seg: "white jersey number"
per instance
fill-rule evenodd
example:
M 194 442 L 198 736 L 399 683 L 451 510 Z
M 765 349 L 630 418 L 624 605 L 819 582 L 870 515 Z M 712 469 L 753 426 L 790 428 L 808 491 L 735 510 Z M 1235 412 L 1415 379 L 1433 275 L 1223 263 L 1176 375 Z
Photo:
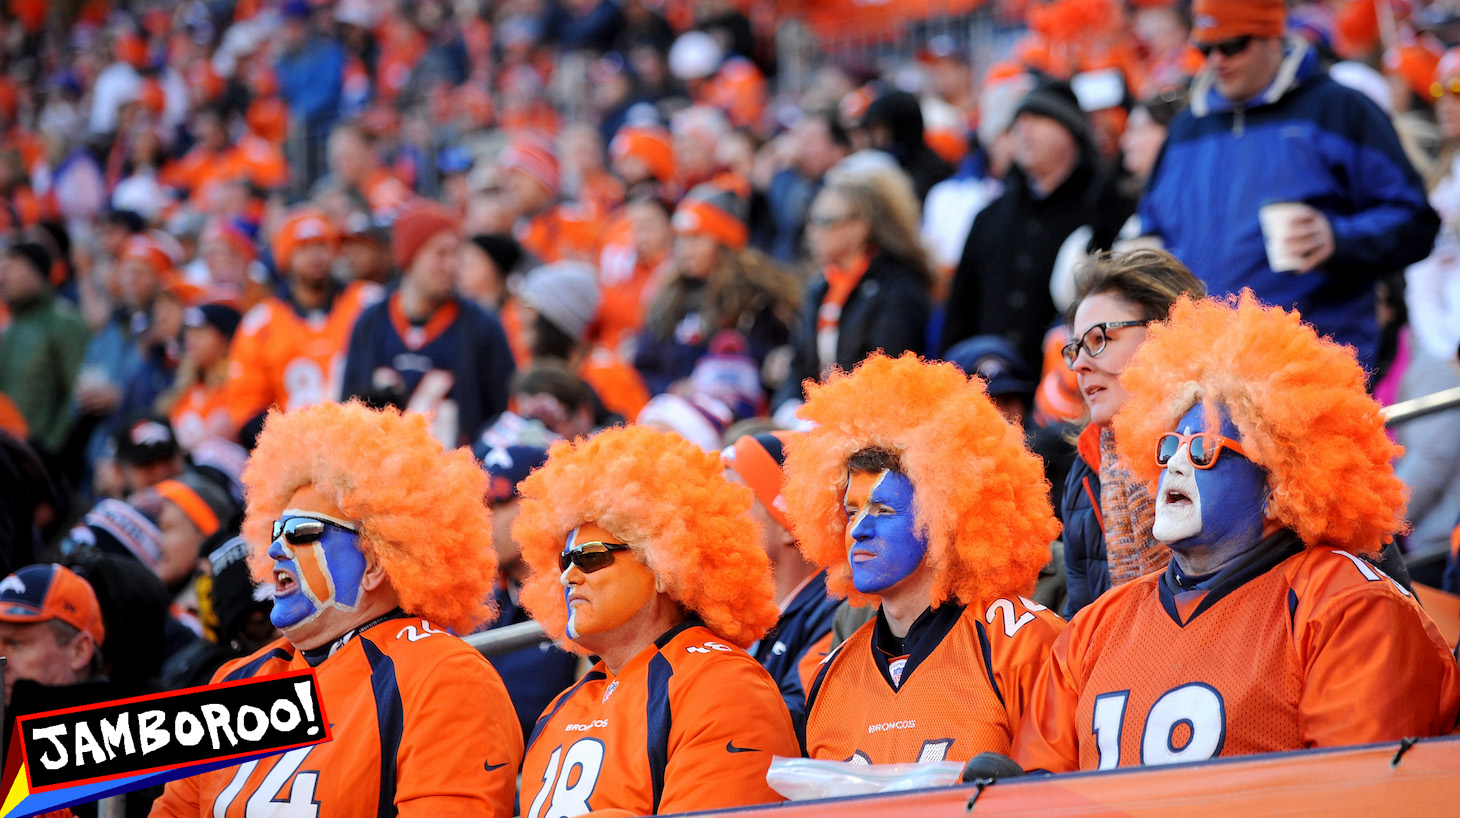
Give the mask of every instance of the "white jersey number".
M 1226 724 L 1224 703 L 1221 696 L 1214 688 L 1202 683 L 1190 683 L 1165 692 L 1152 706 L 1145 720 L 1142 734 L 1140 764 L 1147 766 L 1186 763 L 1210 759 L 1220 753 L 1225 741 Z M 1092 727 L 1099 756 L 1098 770 L 1114 769 L 1120 765 L 1121 737 L 1129 690 L 1097 696 L 1092 719 Z M 1185 740 L 1179 747 L 1177 731 L 1183 725 L 1187 726 Z
M 564 755 L 561 745 L 552 752 L 543 776 L 542 784 L 526 816 L 533 818 L 572 818 L 592 811 L 588 802 L 593 793 L 602 768 L 606 748 L 599 739 L 583 738 L 573 744 Z M 575 766 L 579 771 L 574 775 Z
M 291 750 L 280 757 L 245 804 L 244 818 L 319 818 L 320 805 L 314 800 L 318 780 L 318 771 L 297 772 L 316 745 Z M 254 760 L 238 766 L 235 775 L 215 799 L 212 813 L 215 818 L 224 818 L 233 801 L 238 797 L 260 761 Z M 276 798 L 292 778 L 288 801 L 281 801 Z
M 1021 596 L 1018 601 L 1027 610 L 1016 617 L 1014 603 L 1006 598 L 1001 598 L 994 601 L 986 611 L 985 620 L 991 626 L 1002 612 L 1003 616 L 1003 627 L 1006 636 L 1013 637 L 1018 630 L 1035 619 L 1034 612 L 1047 610 L 1047 607 Z

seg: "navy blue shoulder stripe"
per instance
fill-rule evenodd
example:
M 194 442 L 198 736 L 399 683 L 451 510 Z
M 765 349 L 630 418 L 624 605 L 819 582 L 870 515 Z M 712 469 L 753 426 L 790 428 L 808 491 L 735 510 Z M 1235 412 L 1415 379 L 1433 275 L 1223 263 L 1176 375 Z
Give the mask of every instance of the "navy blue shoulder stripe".
M 984 668 L 992 689 L 1002 705 L 1007 706 L 1000 690 L 992 667 L 991 646 L 984 624 L 975 618 L 975 625 L 982 656 Z
M 653 813 L 657 815 L 664 788 L 664 780 L 668 759 L 668 751 L 672 719 L 669 684 L 674 671 L 669 661 L 659 652 L 650 659 L 648 667 L 648 690 L 646 711 L 647 721 L 647 751 L 653 790 Z
M 387 656 L 370 640 L 360 636 L 361 646 L 371 668 L 371 684 L 376 704 L 380 747 L 380 785 L 377 815 L 382 818 L 398 815 L 394 801 L 396 792 L 396 764 L 403 733 L 403 708 L 393 660 Z
M 531 747 L 538 737 L 545 726 L 564 704 L 571 699 L 582 686 L 590 681 L 606 679 L 606 675 L 601 671 L 595 670 L 588 673 L 568 691 L 560 696 L 551 710 L 540 717 L 535 724 L 532 732 L 526 744 L 527 749 Z
M 263 665 L 272 659 L 279 659 L 286 662 L 292 661 L 291 655 L 282 648 L 276 648 L 268 653 L 261 656 L 241 667 L 236 669 L 225 676 L 221 681 L 234 681 L 253 677 Z

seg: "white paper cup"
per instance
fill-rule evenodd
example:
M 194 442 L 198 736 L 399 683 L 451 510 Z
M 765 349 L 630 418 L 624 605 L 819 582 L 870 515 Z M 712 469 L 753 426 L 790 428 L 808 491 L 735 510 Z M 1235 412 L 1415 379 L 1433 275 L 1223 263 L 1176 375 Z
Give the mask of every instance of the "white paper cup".
M 1270 268 L 1275 272 L 1296 272 L 1301 266 L 1301 258 L 1296 254 L 1286 249 L 1287 240 L 1291 233 L 1293 222 L 1309 210 L 1308 206 L 1299 202 L 1282 202 L 1264 205 L 1259 212 L 1259 218 L 1265 242 L 1266 254 Z

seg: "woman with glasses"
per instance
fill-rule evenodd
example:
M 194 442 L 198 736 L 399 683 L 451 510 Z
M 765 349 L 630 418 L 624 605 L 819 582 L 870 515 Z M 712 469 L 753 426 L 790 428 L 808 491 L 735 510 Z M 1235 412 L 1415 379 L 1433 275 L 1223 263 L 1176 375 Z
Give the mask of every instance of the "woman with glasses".
M 585 677 L 547 707 L 528 741 L 520 797 L 523 818 L 578 814 L 608 809 L 636 815 L 692 811 L 781 801 L 764 779 L 772 757 L 801 755 L 789 713 L 774 680 L 742 648 L 760 638 L 778 619 L 769 561 L 751 516 L 751 490 L 726 480 L 719 453 L 707 453 L 674 433 L 638 426 L 615 428 L 585 439 L 553 445 L 546 463 L 519 485 L 522 505 L 511 530 L 530 572 L 521 592 L 522 603 L 552 638 L 571 651 L 599 657 Z
M 808 378 L 819 381 L 834 364 L 847 371 L 878 349 L 894 357 L 906 351 L 923 352 L 929 315 L 933 274 L 919 234 L 919 209 L 909 178 L 895 167 L 876 167 L 837 176 L 818 194 L 808 212 L 806 232 L 812 255 L 821 268 L 807 286 L 792 346 L 790 369 L 771 404 L 783 419 L 802 403 L 802 382 Z
M 1165 566 L 1170 551 L 1150 537 L 1155 503 L 1146 490 L 1117 459 L 1111 421 L 1128 396 L 1118 378 L 1145 337 L 1147 325 L 1164 319 L 1180 295 L 1205 296 L 1205 288 L 1177 258 L 1161 250 L 1140 249 L 1094 255 L 1077 273 L 1076 297 L 1065 316 L 1073 340 L 1062 350 L 1065 363 L 1074 372 L 1086 409 L 1085 425 L 1077 440 L 1078 455 L 1067 477 L 1062 502 L 1062 514 L 1069 600 L 1065 615 L 1069 617 L 1107 590 Z

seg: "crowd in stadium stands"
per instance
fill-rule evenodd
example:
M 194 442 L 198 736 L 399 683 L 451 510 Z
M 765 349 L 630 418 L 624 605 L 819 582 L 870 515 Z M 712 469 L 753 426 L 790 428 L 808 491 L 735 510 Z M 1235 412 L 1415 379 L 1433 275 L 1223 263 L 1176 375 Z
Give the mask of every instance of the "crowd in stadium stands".
M 1282 575 L 1286 625 L 1329 634 L 1320 600 L 1360 597 L 1348 568 L 1409 653 L 1433 653 L 1439 637 L 1410 600 L 1420 585 L 1460 594 L 1460 407 L 1359 430 L 1344 421 L 1460 385 L 1460 18 L 1448 3 L 1412 0 L 1004 0 L 923 4 L 880 36 L 842 37 L 819 4 L 771 0 L 0 0 L 0 576 L 0 654 L 7 655 L 5 736 L 15 715 L 252 675 L 333 646 L 377 682 L 383 655 L 362 633 L 405 610 L 465 636 L 479 600 L 412 604 L 476 585 L 426 582 L 420 572 L 478 572 L 498 627 L 537 619 L 556 643 L 476 660 L 453 647 L 405 650 L 491 680 L 442 686 L 440 696 L 510 698 L 525 745 L 509 761 L 533 817 L 611 806 L 636 814 L 776 800 L 762 777 L 771 752 L 874 763 L 970 757 L 985 749 L 1049 771 L 1195 759 L 1209 737 L 1193 722 L 1186 746 L 1098 736 L 1101 719 L 1167 702 L 1159 689 L 1089 702 L 1084 689 L 1141 660 L 1112 635 L 1110 622 L 1166 609 L 1181 631 L 1241 583 L 1174 547 L 1166 477 L 1187 490 L 1249 492 L 1249 518 L 1230 520 L 1245 594 Z M 449 566 L 371 528 L 429 510 L 373 505 L 381 474 L 429 484 L 431 468 L 369 461 L 368 419 L 331 438 L 317 410 L 356 400 L 384 430 L 473 455 L 490 521 Z M 372 615 L 307 633 L 272 605 L 285 580 L 260 582 L 264 548 L 324 543 L 329 536 Z M 1309 436 L 1290 409 L 1296 375 L 1263 385 L 1234 358 L 1181 368 L 1206 343 L 1243 350 L 1255 335 L 1349 374 L 1357 386 Z M 1389 733 L 1315 709 L 1274 649 L 1265 680 L 1217 669 L 1308 726 L 1252 738 L 1236 720 L 1223 755 L 1373 740 Z M 404 763 L 378 791 L 332 780 L 342 799 L 511 798 L 492 763 L 518 732 L 464 717 L 448 728 L 494 745 L 454 782 Z M 1460 695 L 1452 635 L 1407 694 L 1439 701 L 1403 735 L 1450 733 Z M 1374 509 L 1355 499 L 1347 528 L 1310 522 L 1341 511 L 1297 498 L 1318 478 L 1394 488 Z M 192 814 L 244 786 L 224 770 L 157 801 L 160 814 Z M 600 720 L 650 758 L 566 748 Z M 259 473 L 255 448 L 304 461 L 299 485 L 276 485 Z M 254 519 L 266 501 L 277 516 L 348 523 L 297 539 Z M 1305 445 L 1367 452 L 1342 469 L 1276 453 Z M 1385 668 L 1322 649 L 1317 636 L 1306 666 Z M 451 722 L 413 685 L 404 717 Z M 1245 365 L 1277 371 L 1292 361 L 1257 344 Z M 1295 311 L 1318 336 L 1303 335 L 1257 303 Z M 898 728 L 895 707 L 924 708 L 921 730 Z M 341 491 L 288 503 L 297 488 L 334 481 Z M 127 796 L 128 814 L 145 814 L 160 788 Z M 1336 561 L 1293 556 L 1320 542 L 1338 549 Z M 589 804 L 588 771 L 616 782 Z M 1144 435 L 1165 433 L 1154 473 Z M 375 566 L 401 586 L 376 597 Z M 381 754 L 329 763 L 381 768 Z M 289 433 L 278 413 L 314 418 Z M 316 463 L 340 445 L 340 471 Z

